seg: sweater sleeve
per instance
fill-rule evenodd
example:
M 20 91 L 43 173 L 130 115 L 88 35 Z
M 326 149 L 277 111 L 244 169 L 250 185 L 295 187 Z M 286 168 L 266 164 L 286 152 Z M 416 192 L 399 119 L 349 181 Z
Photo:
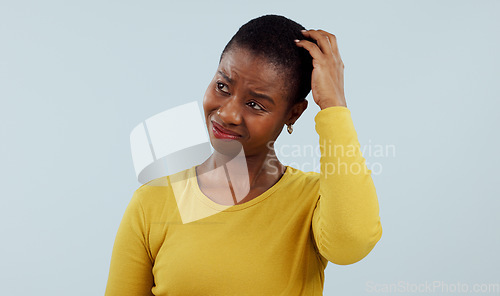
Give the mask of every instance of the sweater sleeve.
M 151 290 L 154 284 L 152 269 L 153 263 L 149 250 L 150 249 L 146 239 L 148 233 L 145 214 L 140 200 L 141 196 L 144 192 L 140 188 L 134 192 L 133 196 L 126 209 L 118 230 L 115 240 L 113 248 L 108 279 L 105 294 L 105 296 L 140 296 L 153 295 Z
M 365 160 L 362 155 L 350 111 L 347 107 L 339 106 L 334 106 L 319 111 L 315 118 L 316 130 L 319 135 L 321 156 L 320 163 L 321 167 L 319 193 L 319 198 L 313 214 L 312 223 L 313 236 L 319 252 L 325 259 L 336 264 L 345 265 L 354 263 L 362 259 L 371 251 L 382 235 L 382 229 L 379 214 L 379 206 L 375 188 L 371 176 L 371 170 L 367 169 Z

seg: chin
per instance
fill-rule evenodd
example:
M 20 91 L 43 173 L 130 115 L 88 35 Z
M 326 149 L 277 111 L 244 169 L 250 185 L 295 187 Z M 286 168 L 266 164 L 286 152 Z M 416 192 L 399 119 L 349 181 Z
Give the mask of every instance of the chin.
M 237 140 L 221 139 L 217 138 L 210 132 L 209 131 L 210 137 L 210 141 L 213 148 L 219 153 L 227 156 L 233 158 L 241 154 L 240 156 L 244 156 L 244 149 L 242 143 Z

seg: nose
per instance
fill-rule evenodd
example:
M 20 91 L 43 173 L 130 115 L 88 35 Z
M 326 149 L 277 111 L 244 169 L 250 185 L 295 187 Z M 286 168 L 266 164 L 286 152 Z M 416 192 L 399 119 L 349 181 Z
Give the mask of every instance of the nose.
M 218 114 L 220 118 L 225 124 L 230 125 L 240 125 L 242 121 L 241 111 L 239 101 L 236 97 L 232 97 L 219 107 Z

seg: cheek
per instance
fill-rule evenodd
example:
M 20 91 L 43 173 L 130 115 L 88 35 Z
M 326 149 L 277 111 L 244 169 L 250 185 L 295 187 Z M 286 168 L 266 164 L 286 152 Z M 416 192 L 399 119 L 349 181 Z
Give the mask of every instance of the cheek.
M 248 120 L 248 116 L 247 119 L 247 125 L 248 127 L 252 127 L 252 131 L 251 131 L 253 135 L 264 140 L 272 140 L 281 129 L 278 125 L 277 127 L 277 122 L 272 118 L 267 119 L 269 120 L 262 120 L 262 118 L 256 117 L 255 120 Z
M 210 85 L 207 89 L 203 98 L 203 103 L 202 103 L 205 115 L 206 116 L 214 109 L 216 108 L 215 104 L 215 100 L 213 92 L 211 89 Z

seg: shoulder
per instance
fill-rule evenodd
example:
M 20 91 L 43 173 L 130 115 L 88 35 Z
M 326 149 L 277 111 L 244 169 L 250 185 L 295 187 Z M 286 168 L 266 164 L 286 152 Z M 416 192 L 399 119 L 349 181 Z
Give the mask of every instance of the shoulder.
M 291 166 L 287 166 L 287 172 L 290 176 L 290 179 L 294 181 L 298 181 L 308 183 L 314 183 L 319 182 L 319 179 L 320 175 L 318 172 L 310 171 L 304 171 Z
M 287 189 L 292 190 L 296 190 L 300 192 L 304 191 L 311 192 L 315 192 L 319 190 L 320 178 L 320 174 L 316 172 L 312 171 L 306 172 L 291 166 L 287 166 Z
M 166 176 L 156 178 L 142 185 L 135 190 L 131 202 L 143 208 L 144 212 L 151 213 L 160 211 L 171 204 L 175 207 L 175 200 L 172 187 L 182 185 L 180 184 L 186 183 L 190 176 L 190 169 L 187 169 L 180 172 Z

